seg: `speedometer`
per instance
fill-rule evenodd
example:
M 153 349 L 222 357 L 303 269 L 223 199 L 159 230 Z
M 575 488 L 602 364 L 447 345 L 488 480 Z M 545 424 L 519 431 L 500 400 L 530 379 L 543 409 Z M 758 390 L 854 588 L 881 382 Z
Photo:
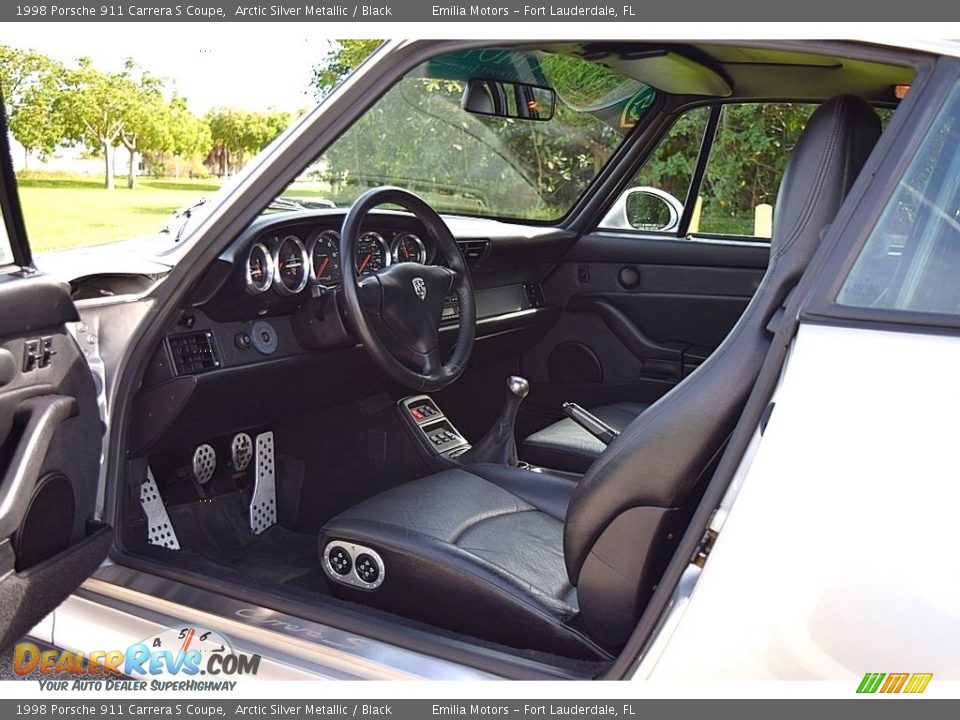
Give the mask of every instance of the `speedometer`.
M 358 276 L 362 276 L 374 274 L 391 264 L 391 256 L 389 248 L 383 237 L 377 232 L 368 231 L 362 234 L 358 239 L 356 253 L 356 264 Z
M 318 285 L 328 288 L 334 288 L 340 285 L 342 278 L 339 243 L 339 233 L 334 230 L 324 230 L 313 241 L 310 251 L 311 273 L 311 280 Z
M 282 239 L 277 245 L 274 251 L 274 288 L 282 295 L 295 295 L 305 288 L 309 279 L 309 258 L 305 247 L 301 240 L 295 235 L 289 235 Z
M 274 279 L 274 267 L 273 258 L 263 243 L 255 243 L 248 253 L 244 277 L 246 290 L 252 294 L 263 293 L 269 289 Z

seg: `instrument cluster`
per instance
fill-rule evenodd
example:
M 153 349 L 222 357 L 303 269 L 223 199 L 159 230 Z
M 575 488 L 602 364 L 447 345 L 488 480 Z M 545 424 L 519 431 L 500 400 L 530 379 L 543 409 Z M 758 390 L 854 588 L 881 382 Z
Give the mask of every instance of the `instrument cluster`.
M 340 233 L 333 229 L 322 229 L 304 238 L 295 233 L 273 235 L 260 239 L 249 248 L 246 258 L 244 280 L 246 292 L 256 295 L 272 290 L 282 296 L 294 296 L 311 286 L 334 290 L 342 284 L 342 264 L 340 256 Z M 418 235 L 407 231 L 383 232 L 368 230 L 361 234 L 356 245 L 356 254 L 353 260 L 359 276 L 371 275 L 393 264 L 404 262 L 426 263 L 428 259 L 427 247 Z

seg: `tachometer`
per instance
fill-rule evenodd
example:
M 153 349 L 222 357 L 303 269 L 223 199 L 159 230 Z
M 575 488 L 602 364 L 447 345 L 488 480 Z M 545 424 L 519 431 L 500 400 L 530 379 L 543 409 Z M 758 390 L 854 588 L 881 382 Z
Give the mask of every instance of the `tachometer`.
M 392 260 L 389 248 L 383 237 L 378 233 L 370 231 L 362 234 L 358 239 L 356 253 L 356 262 L 357 272 L 359 276 L 371 275 L 390 265 Z
M 393 242 L 392 249 L 392 253 L 394 262 L 410 262 L 425 263 L 427 258 L 426 250 L 423 242 L 418 236 L 408 233 L 403 233 L 396 236 Z
M 245 271 L 245 289 L 252 294 L 262 293 L 269 289 L 274 279 L 274 264 L 272 256 L 264 245 L 260 243 L 255 243 L 248 252 Z
M 318 285 L 328 288 L 335 288 L 341 284 L 342 278 L 339 244 L 339 233 L 334 230 L 325 230 L 314 239 L 310 249 L 311 275 L 311 280 Z
M 305 246 L 297 236 L 289 235 L 282 239 L 277 245 L 274 251 L 274 288 L 282 295 L 295 295 L 305 288 L 309 279 L 309 258 Z

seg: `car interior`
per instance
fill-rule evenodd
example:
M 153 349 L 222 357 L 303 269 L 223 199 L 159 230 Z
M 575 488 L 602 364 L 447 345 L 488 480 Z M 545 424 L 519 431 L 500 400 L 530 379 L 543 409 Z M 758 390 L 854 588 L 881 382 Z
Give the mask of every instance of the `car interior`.
M 563 212 L 550 219 L 484 211 L 481 198 L 474 209 L 449 210 L 450 188 L 358 180 L 353 203 L 265 212 L 225 246 L 214 265 L 202 268 L 140 377 L 125 433 L 125 481 L 118 491 L 118 561 L 189 583 L 255 598 L 265 607 L 308 609 L 329 625 L 350 618 L 351 627 L 392 628 L 395 643 L 405 630 L 537 660 L 580 677 L 597 676 L 619 655 L 637 624 L 704 493 L 756 379 L 786 302 L 916 74 L 910 55 L 877 49 L 829 52 L 744 43 L 562 43 L 510 47 L 530 64 L 557 57 L 597 66 L 633 82 L 629 95 L 581 110 L 616 131 L 617 146 L 590 173 Z M 772 220 L 743 232 L 709 228 L 708 211 L 712 146 L 731 127 L 724 114 L 731 106 L 809 106 L 770 187 Z M 512 75 L 450 56 L 428 68 L 458 95 L 450 113 L 522 131 L 563 120 L 568 97 L 523 74 Z M 668 220 L 607 220 L 620 195 L 656 183 L 644 170 L 659 152 L 689 159 Z M 101 294 L 103 278 L 73 283 L 74 300 Z M 678 136 L 678 127 L 703 119 L 699 131 Z

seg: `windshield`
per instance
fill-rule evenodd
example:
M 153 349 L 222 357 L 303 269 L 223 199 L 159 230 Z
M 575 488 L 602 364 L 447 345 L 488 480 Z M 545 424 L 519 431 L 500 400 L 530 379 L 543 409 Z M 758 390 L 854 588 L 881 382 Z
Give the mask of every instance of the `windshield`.
M 455 214 L 550 221 L 565 215 L 655 99 L 652 88 L 595 63 L 560 54 L 483 49 L 433 58 L 403 78 L 319 157 L 283 193 L 280 199 L 311 207 L 322 205 L 349 206 L 364 190 L 383 185 L 398 186 L 418 194 L 438 211 Z M 556 93 L 556 108 L 549 121 L 475 115 L 462 108 L 465 89 L 472 78 L 553 88 Z M 284 209 L 275 203 L 271 210 Z

